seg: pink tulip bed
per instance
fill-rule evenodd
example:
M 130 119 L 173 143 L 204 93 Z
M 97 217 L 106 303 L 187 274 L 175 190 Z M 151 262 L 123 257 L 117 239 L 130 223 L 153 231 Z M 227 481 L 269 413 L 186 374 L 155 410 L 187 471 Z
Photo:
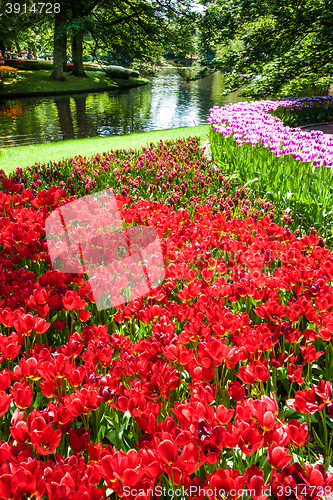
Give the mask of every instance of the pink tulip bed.
M 20 169 L 8 176 L 0 170 L 0 500 L 24 500 L 181 499 L 235 500 L 239 498 L 313 500 L 330 497 L 333 492 L 332 446 L 333 426 L 333 346 L 333 253 L 316 232 L 292 231 L 290 217 L 253 193 L 243 182 L 225 176 L 224 168 L 204 156 L 196 137 L 169 143 L 160 143 L 138 151 L 115 151 Z M 100 311 L 85 271 L 73 275 L 53 269 L 44 227 L 49 214 L 84 196 L 107 188 L 112 189 L 124 228 L 142 226 L 156 229 L 164 261 L 164 280 L 143 296 Z M 100 246 L 95 229 L 84 233 L 97 256 Z
M 308 228 L 312 226 L 319 230 L 325 239 L 332 240 L 333 216 L 332 212 L 333 192 L 332 188 L 333 182 L 332 168 L 333 162 L 333 137 L 327 137 L 320 131 L 304 131 L 298 126 L 333 120 L 333 97 L 296 98 L 279 100 L 268 100 L 231 104 L 222 108 L 214 107 L 211 111 L 209 121 L 211 125 L 210 141 L 215 161 L 222 164 L 224 170 L 228 175 L 237 173 L 241 182 L 252 187 L 259 195 L 270 200 L 280 210 L 288 211 L 294 222 L 292 229 L 297 229 L 300 225 Z

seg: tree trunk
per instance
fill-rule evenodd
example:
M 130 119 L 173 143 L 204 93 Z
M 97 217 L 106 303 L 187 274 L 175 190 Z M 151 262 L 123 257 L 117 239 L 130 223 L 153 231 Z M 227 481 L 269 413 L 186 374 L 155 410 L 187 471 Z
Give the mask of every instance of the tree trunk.
M 2 39 L 1 41 L 0 39 L 0 52 L 2 53 L 2 57 L 5 58 L 5 54 L 6 50 L 5 48 L 5 44 Z
M 33 56 L 37 59 L 37 54 L 38 56 L 36 49 L 36 47 L 34 43 L 32 43 L 31 46 Z
M 51 76 L 54 80 L 58 80 L 62 81 L 65 80 L 63 73 L 63 67 L 65 59 L 66 49 L 65 42 L 65 38 L 63 30 L 64 15 L 61 11 L 59 14 L 55 14 L 54 39 L 53 65 L 53 71 Z
M 21 49 L 19 44 L 16 40 L 15 45 L 16 43 L 16 49 L 19 57 L 21 57 Z
M 72 52 L 73 68 L 72 75 L 79 77 L 88 77 L 84 71 L 83 66 L 83 32 L 79 31 L 73 34 L 72 41 Z
M 69 69 L 67 63 L 67 33 L 64 33 L 64 49 L 65 59 L 63 63 L 63 72 L 69 72 Z

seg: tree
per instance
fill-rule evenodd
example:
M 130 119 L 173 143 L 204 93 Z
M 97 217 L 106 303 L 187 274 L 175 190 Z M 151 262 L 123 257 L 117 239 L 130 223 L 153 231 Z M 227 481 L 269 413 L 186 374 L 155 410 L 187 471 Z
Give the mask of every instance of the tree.
M 192 36 L 195 31 L 196 14 L 190 10 L 193 3 L 189 0 L 176 1 L 172 0 L 159 0 L 155 1 L 147 0 L 98 0 L 93 10 L 80 16 L 75 15 L 76 23 L 80 22 L 80 29 L 74 27 L 74 31 L 89 34 L 93 42 L 93 52 L 110 52 L 114 59 L 120 61 L 132 62 L 135 58 L 140 59 L 158 59 L 166 49 L 170 45 L 184 51 L 191 47 Z
M 170 48 L 175 51 L 189 52 L 193 46 L 193 37 L 198 16 L 191 9 L 195 2 L 191 0 L 74 0 L 61 0 L 61 8 L 49 15 L 29 13 L 25 15 L 10 14 L 4 13 L 1 18 L 0 29 L 0 47 L 4 49 L 6 44 L 16 43 L 20 50 L 23 46 L 21 42 L 26 36 L 35 33 L 30 39 L 28 44 L 29 50 L 36 50 L 38 28 L 42 31 L 52 23 L 53 55 L 53 69 L 51 77 L 56 80 L 65 80 L 64 73 L 67 68 L 67 42 L 71 41 L 73 66 L 72 74 L 78 77 L 86 76 L 83 66 L 83 55 L 86 45 L 95 53 L 103 51 L 111 53 L 115 59 L 119 58 L 130 64 L 134 59 L 156 60 Z M 18 5 L 23 9 L 27 5 L 24 0 L 18 0 Z M 0 5 L 5 13 L 5 0 L 0 0 Z
M 199 21 L 199 27 L 198 31 L 199 39 L 199 55 L 208 58 L 212 58 L 216 56 L 216 42 L 214 34 L 218 21 L 216 12 L 210 11 L 206 11 Z
M 225 55 L 214 62 L 215 66 L 226 73 L 226 92 L 234 91 L 242 87 L 242 95 L 260 98 L 268 96 L 287 96 L 302 92 L 309 86 L 330 84 L 333 70 L 333 48 L 332 44 L 333 26 L 333 0 L 273 0 L 232 0 L 201 0 L 207 7 L 205 14 L 216 20 L 211 33 L 215 40 L 224 43 L 228 49 L 231 41 L 238 40 L 240 48 L 227 50 Z
M 51 76 L 52 79 L 56 80 L 61 81 L 65 80 L 64 74 L 64 69 L 67 59 L 67 29 L 65 23 L 66 19 L 65 14 L 63 9 L 59 13 L 54 14 L 54 37 L 53 60 L 53 70 Z
M 40 28 L 46 20 L 45 17 L 38 12 L 34 12 L 30 9 L 30 5 L 21 0 L 13 2 L 8 2 L 5 0 L 0 0 L 0 49 L 4 56 L 4 54 L 6 49 L 13 48 L 15 47 L 18 53 L 20 54 L 23 48 L 26 47 L 30 48 L 32 52 L 36 51 L 34 30 Z

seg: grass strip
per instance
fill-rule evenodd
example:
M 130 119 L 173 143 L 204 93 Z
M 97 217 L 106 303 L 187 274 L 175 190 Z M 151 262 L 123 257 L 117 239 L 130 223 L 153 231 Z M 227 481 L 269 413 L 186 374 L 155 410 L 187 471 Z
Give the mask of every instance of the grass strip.
M 36 163 L 47 163 L 51 161 L 61 161 L 66 158 L 81 154 L 83 156 L 87 156 L 92 155 L 113 149 L 137 149 L 150 144 L 150 142 L 157 143 L 161 138 L 164 142 L 192 136 L 200 137 L 202 141 L 207 138 L 209 130 L 209 125 L 202 125 L 193 127 L 185 127 L 130 134 L 119 136 L 98 137 L 82 139 L 62 141 L 13 147 L 0 150 L 0 167 L 8 174 L 14 171 L 16 167 L 24 168 L 27 166 L 32 166 Z

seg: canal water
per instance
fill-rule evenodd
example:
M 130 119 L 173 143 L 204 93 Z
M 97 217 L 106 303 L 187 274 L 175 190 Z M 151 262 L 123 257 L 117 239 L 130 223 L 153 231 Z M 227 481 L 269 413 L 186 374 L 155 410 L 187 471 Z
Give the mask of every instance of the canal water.
M 131 134 L 130 133 L 199 125 L 207 123 L 210 108 L 242 100 L 237 93 L 222 97 L 223 85 L 223 75 L 218 72 L 199 80 L 186 82 L 176 69 L 163 69 L 145 86 L 124 90 L 50 97 L 34 97 L 6 100 L 0 100 L 0 147 L 41 143 L 72 139 L 101 136 Z

